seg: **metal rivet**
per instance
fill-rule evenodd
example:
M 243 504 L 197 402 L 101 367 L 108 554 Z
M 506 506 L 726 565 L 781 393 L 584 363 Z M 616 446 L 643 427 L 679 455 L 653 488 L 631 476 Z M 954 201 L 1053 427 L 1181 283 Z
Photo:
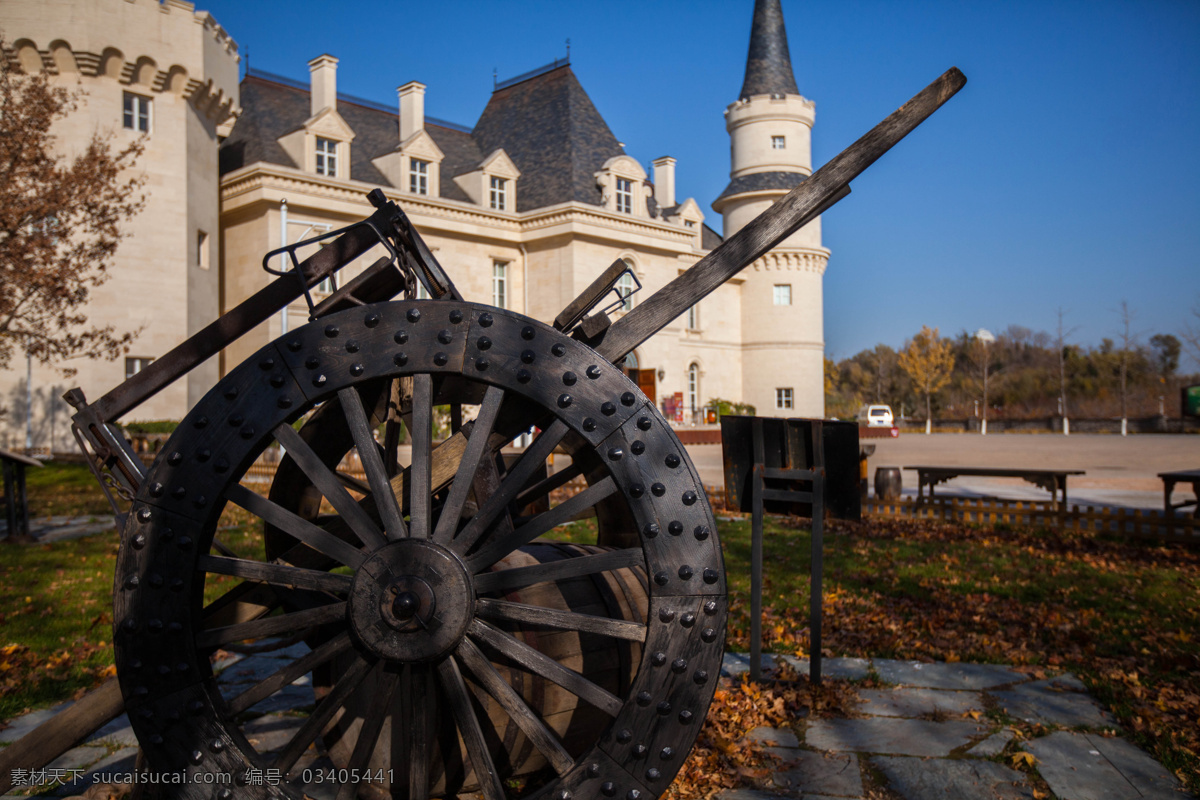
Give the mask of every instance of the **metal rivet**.
M 707 643 L 712 643 L 716 638 L 716 630 L 710 627 L 703 629 L 701 636 L 702 640 Z
M 482 336 L 477 340 L 477 345 L 478 349 L 486 351 L 491 348 L 492 344 L 492 340 L 486 336 Z
M 659 770 L 655 768 L 651 768 L 646 771 L 646 776 L 648 780 L 657 780 L 662 776 Z
M 205 709 L 205 705 L 203 701 L 197 699 L 188 702 L 187 707 L 188 711 L 194 715 L 202 713 Z
M 582 426 L 585 432 L 593 432 L 597 429 L 597 424 L 594 419 L 589 417 L 584 419 Z
M 241 438 L 248 440 L 252 439 L 254 437 L 256 430 L 253 425 L 247 425 L 242 428 L 240 432 Z
M 160 676 L 165 676 L 170 675 L 171 669 L 169 666 L 164 664 L 159 666 L 157 670 Z
M 192 763 L 197 764 L 202 763 L 204 756 L 202 752 L 198 750 L 194 750 L 190 755 L 190 759 Z
M 302 342 L 296 339 L 294 339 L 288 342 L 288 349 L 293 352 L 297 352 L 302 349 Z
M 563 383 L 568 386 L 572 386 L 576 384 L 577 380 L 576 373 L 568 371 L 563 374 L 562 379 Z
M 223 787 L 217 790 L 214 796 L 216 800 L 232 800 L 233 796 L 234 796 L 232 790 L 227 787 Z
M 565 789 L 558 791 L 556 796 L 557 800 L 571 800 L 572 796 L 573 796 L 571 792 Z
M 636 698 L 638 705 L 643 706 L 647 706 L 652 700 L 651 694 L 647 691 L 644 690 L 639 692 Z
M 700 525 L 695 528 L 693 532 L 696 539 L 702 541 L 707 539 L 710 534 L 710 529 L 705 525 Z
M 459 324 L 463 319 L 463 314 L 461 310 L 455 309 L 450 312 L 448 317 L 450 322 L 453 324 Z
M 399 366 L 403 366 L 407 364 L 408 360 L 408 355 L 403 352 L 397 352 L 393 357 L 393 361 L 395 365 Z
M 142 522 L 149 522 L 152 518 L 152 509 L 144 507 L 138 510 L 137 515 L 138 520 Z
M 678 718 L 681 723 L 686 724 L 690 723 L 694 716 L 692 712 L 688 710 L 684 710 L 679 713 Z
M 656 652 L 652 657 L 652 664 L 657 667 L 663 666 L 667 662 L 667 657 L 665 653 L 661 652 Z
M 275 362 L 273 358 L 268 357 L 259 363 L 259 367 L 264 371 L 268 371 L 274 368 Z
M 614 795 L 616 791 L 616 787 L 614 783 L 610 781 L 603 783 L 601 787 L 601 792 L 606 796 L 610 797 Z
M 631 445 L 631 452 L 635 455 L 640 455 L 644 453 L 646 449 L 645 443 L 639 440 L 635 440 Z
M 678 573 L 679 577 L 683 580 L 689 580 L 694 574 L 693 568 L 688 565 L 683 565 L 679 568 Z
M 526 326 L 522 328 L 521 335 L 523 339 L 527 340 L 531 340 L 535 338 L 536 332 L 535 328 L 532 326 Z
M 623 449 L 619 447 L 613 447 L 608 450 L 607 455 L 609 459 L 614 461 L 619 460 L 623 457 L 624 453 Z
M 657 712 L 661 715 L 665 715 L 669 713 L 672 709 L 670 702 L 666 701 L 661 701 L 657 706 Z
M 687 668 L 688 664 L 685 659 L 680 658 L 673 661 L 671 668 L 674 673 L 683 673 Z
M 404 330 L 399 330 L 394 334 L 393 339 L 395 343 L 400 344 L 406 344 L 409 338 L 409 334 Z
M 673 621 L 675 617 L 675 613 L 673 610 L 664 608 L 659 613 L 659 618 L 661 622 L 666 623 Z
M 643 496 L 645 492 L 644 484 L 636 483 L 630 486 L 630 495 L 635 499 Z
M 364 366 L 360 363 L 356 363 L 351 366 L 350 370 L 351 376 L 358 377 L 362 375 L 364 371 Z
M 143 549 L 146 544 L 146 538 L 144 534 L 138 533 L 132 537 L 131 543 L 134 549 Z
M 173 452 L 168 458 L 168 464 L 172 466 L 176 466 L 183 462 L 183 458 L 182 454 L 178 452 Z
M 142 661 L 139 659 L 134 659 L 129 662 L 129 667 L 135 671 L 139 671 L 142 669 L 143 665 Z
M 683 528 L 682 524 L 678 521 L 671 521 L 668 525 L 668 532 L 672 535 L 677 536 L 681 535 Z
M 573 402 L 573 397 L 569 394 L 564 393 L 558 397 L 557 403 L 560 408 L 568 408 Z
M 668 574 L 664 571 L 660 571 L 655 574 L 654 579 L 657 584 L 661 586 L 665 586 L 669 582 L 669 578 Z
M 356 353 L 360 350 L 360 344 L 355 340 L 349 340 L 345 346 L 346 351 L 351 354 Z
M 214 739 L 208 744 L 210 751 L 216 753 L 221 753 L 224 749 L 224 743 L 218 739 Z
M 636 401 L 636 396 L 631 392 L 626 391 L 622 394 L 620 398 L 622 404 L 626 406 L 632 406 Z
M 624 744 L 629 742 L 632 738 L 632 732 L 627 729 L 622 729 L 617 735 L 617 739 L 618 743 Z
M 326 376 L 322 374 L 315 377 L 312 381 L 312 386 L 319 388 L 324 386 L 327 382 Z
M 182 486 L 179 486 L 172 490 L 171 494 L 174 499 L 178 500 L 182 500 L 186 495 L 186 488 Z
M 286 397 L 280 397 L 277 401 L 277 406 L 281 409 L 286 409 L 291 407 L 293 403 L 291 399 L 285 396 Z
M 529 371 L 524 369 L 520 369 L 517 374 L 517 378 L 519 382 L 523 384 L 528 382 L 532 379 L 532 375 Z
M 319 367 L 320 363 L 319 359 L 314 356 L 309 356 L 305 362 L 305 366 L 309 369 L 315 369 Z
M 324 331 L 326 337 L 331 338 L 337 337 L 339 333 L 338 326 L 331 324 L 325 326 Z
M 223 395 L 225 399 L 231 401 L 235 399 L 238 395 L 238 389 L 235 387 L 229 387 L 224 391 Z
M 188 663 L 184 662 L 178 662 L 175 667 L 176 672 L 181 673 L 185 673 L 189 671 L 190 667 Z
M 150 738 L 151 743 L 155 745 L 162 745 L 165 740 L 160 734 L 153 734 Z
M 557 343 L 552 346 L 551 351 L 554 356 L 559 357 L 563 356 L 566 351 L 565 345 L 561 343 Z
M 708 678 L 708 674 L 706 670 L 699 669 L 695 671 L 693 675 L 693 680 L 696 684 L 701 685 L 707 682 Z
M 674 453 L 666 455 L 665 462 L 666 466 L 670 468 L 675 468 L 679 466 L 681 462 L 680 457 Z
M 240 414 L 233 414 L 227 419 L 228 424 L 232 427 L 237 427 L 242 425 L 245 420 L 244 416 Z
M 651 418 L 645 416 L 638 418 L 637 427 L 644 431 L 649 430 L 652 424 Z
M 280 388 L 284 386 L 285 382 L 284 376 L 280 374 L 276 374 L 271 377 L 269 383 L 274 388 Z
M 126 580 L 124 584 L 125 588 L 130 590 L 134 589 L 138 587 L 140 583 L 140 578 L 136 575 L 130 575 Z
M 194 499 L 193 504 L 196 509 L 203 508 L 207 503 L 207 499 L 205 495 L 199 495 Z M 242 433 L 243 438 L 252 438 L 247 434 L 247 430 L 244 429 Z M 249 428 L 249 431 L 252 435 L 253 430 Z
M 606 416 L 611 416 L 615 414 L 616 408 L 615 404 L 611 402 L 604 402 L 601 406 L 601 412 Z
M 695 624 L 696 618 L 694 613 L 688 612 L 681 616 L 680 623 L 684 628 L 690 628 Z
M 371 313 L 364 320 L 364 324 L 369 328 L 374 328 L 381 322 L 381 316 L 377 313 Z
M 587 766 L 586 773 L 589 778 L 595 778 L 599 776 L 600 768 L 598 763 L 592 763 Z
M 655 482 L 651 487 L 651 492 L 657 497 L 661 497 L 665 494 L 666 488 L 663 484 Z
M 149 630 L 153 632 L 159 632 L 163 629 L 163 624 L 161 620 L 156 618 L 149 620 L 148 625 Z M 168 673 L 170 668 L 165 668 Z
M 493 323 L 493 317 L 489 312 L 485 312 L 480 315 L 479 320 L 481 327 L 490 327 Z
M 705 614 L 711 616 L 717 613 L 719 608 L 718 603 L 714 600 L 707 600 L 704 606 L 704 610 Z
M 135 695 L 142 697 L 146 696 L 150 693 L 148 687 L 144 686 L 137 686 L 134 690 Z
M 660 533 L 660 529 L 657 523 L 648 523 L 643 530 L 644 535 L 648 538 L 654 538 Z
M 452 334 L 448 329 L 443 329 L 438 332 L 437 337 L 438 342 L 444 344 L 449 344 L 452 340 Z
M 163 484 L 156 482 L 151 484 L 148 491 L 149 491 L 150 496 L 157 498 L 163 494 L 164 488 Z
M 184 581 L 180 578 L 173 578 L 170 583 L 169 588 L 173 591 L 177 592 L 182 590 L 184 586 Z
M 648 753 L 648 749 L 646 745 L 639 743 L 632 750 L 634 756 L 639 758 L 644 757 Z
M 475 365 L 477 370 L 482 371 L 486 370 L 489 366 L 489 361 L 485 358 L 480 358 L 476 360 Z
M 522 362 L 526 364 L 531 364 L 535 362 L 536 357 L 535 353 L 531 350 L 526 349 L 522 352 L 520 357 Z
M 416 323 L 420 320 L 421 314 L 420 310 L 416 308 L 410 308 L 407 312 L 406 316 L 407 320 L 411 323 Z
M 697 493 L 691 490 L 686 490 L 682 496 L 682 501 L 685 506 L 690 506 L 696 503 L 698 499 Z
M 602 373 L 600 368 L 596 365 L 591 365 L 587 367 L 585 375 L 586 374 L 589 379 L 596 379 L 600 377 Z
M 179 548 L 185 550 L 189 548 L 192 541 L 190 537 L 186 536 L 182 536 L 178 538 L 177 544 Z
M 640 790 L 636 789 L 630 789 L 626 795 L 627 800 L 640 800 L 641 796 Z
M 437 352 L 434 357 L 434 364 L 438 366 L 444 366 L 448 361 L 448 357 L 446 353 L 442 352 Z
M 193 426 L 197 429 L 202 429 L 207 426 L 209 421 L 206 416 L 202 416 L 193 421 Z
M 229 462 L 223 457 L 217 460 L 214 465 L 214 471 L 221 475 L 229 469 Z
M 661 749 L 660 754 L 660 759 L 667 760 L 673 757 L 674 753 L 674 749 L 668 746 Z
M 172 528 L 167 527 L 161 530 L 160 537 L 164 540 L 170 540 L 174 536 L 174 532 Z
M 160 588 L 164 582 L 162 576 L 156 573 L 153 573 L 148 576 L 148 581 L 152 588 Z
M 703 579 L 706 584 L 715 584 L 719 579 L 719 574 L 715 569 L 709 568 L 705 568 L 703 572 Z

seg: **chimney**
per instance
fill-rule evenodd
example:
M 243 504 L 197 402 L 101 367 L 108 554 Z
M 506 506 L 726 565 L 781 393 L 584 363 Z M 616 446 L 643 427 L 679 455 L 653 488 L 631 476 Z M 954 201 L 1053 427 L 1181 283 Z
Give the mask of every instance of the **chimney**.
M 410 136 L 424 129 L 424 97 L 426 86 L 418 81 L 412 81 L 398 88 L 399 102 L 399 112 L 400 142 L 406 141 Z
M 670 208 L 676 205 L 675 196 L 675 169 L 676 159 L 668 156 L 664 156 L 652 161 L 653 169 L 654 197 L 660 209 Z
M 336 111 L 336 72 L 338 59 L 328 54 L 324 54 L 308 62 L 311 75 L 311 116 L 315 116 L 322 111 L 328 108 Z

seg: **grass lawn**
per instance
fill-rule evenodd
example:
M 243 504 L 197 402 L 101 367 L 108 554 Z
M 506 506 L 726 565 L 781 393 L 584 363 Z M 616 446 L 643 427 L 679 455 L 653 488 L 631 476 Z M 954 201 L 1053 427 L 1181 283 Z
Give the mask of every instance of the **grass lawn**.
M 1076 672 L 1137 742 L 1178 775 L 1192 792 L 1200 788 L 1200 551 L 1071 535 L 937 523 L 873 520 L 861 525 L 835 524 L 826 541 L 825 653 L 830 655 L 1003 663 Z M 0 720 L 72 697 L 111 674 L 111 581 L 117 541 L 102 535 L 45 546 L 0 545 Z M 766 526 L 765 650 L 807 656 L 809 531 L 782 519 L 768 519 Z M 728 648 L 749 650 L 749 520 L 720 522 L 731 594 Z M 54 503 L 58 513 L 105 513 L 86 468 L 50 467 L 29 472 L 34 514 Z M 779 695 L 743 687 L 719 694 L 712 717 L 721 718 L 721 708 L 785 707 Z M 261 537 L 247 526 L 245 515 L 227 517 L 221 540 L 242 555 L 261 554 Z M 584 522 L 558 529 L 559 538 L 589 542 L 595 538 L 592 524 Z M 56 488 L 44 473 L 57 469 L 62 484 Z M 837 707 L 836 695 L 823 701 Z

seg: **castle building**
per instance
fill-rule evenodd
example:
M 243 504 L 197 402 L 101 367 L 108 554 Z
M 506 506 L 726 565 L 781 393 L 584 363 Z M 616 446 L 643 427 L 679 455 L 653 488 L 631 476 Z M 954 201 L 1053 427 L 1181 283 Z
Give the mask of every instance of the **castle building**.
M 618 285 L 624 292 L 643 287 L 614 312 L 618 316 L 671 281 L 722 242 L 695 199 L 676 197 L 676 159 L 664 155 L 645 166 L 625 152 L 565 60 L 499 83 L 473 126 L 455 124 L 425 115 L 426 84 L 404 75 L 394 103 L 383 104 L 338 92 L 338 59 L 325 53 L 310 61 L 307 82 L 250 69 L 237 84 L 237 48 L 210 17 L 181 0 L 125 0 L 100 3 L 0 0 L 11 48 L 26 68 L 66 71 L 71 62 L 89 90 L 87 117 L 71 123 L 82 132 L 107 119 L 120 136 L 141 133 L 121 130 L 120 102 L 132 94 L 155 104 L 146 164 L 156 194 L 120 252 L 113 278 L 96 292 L 89 314 L 94 321 L 143 326 L 131 358 L 151 360 L 273 279 L 262 267 L 264 253 L 358 221 L 372 212 L 365 195 L 376 187 L 402 206 L 467 300 L 502 306 L 548 322 L 615 259 L 625 260 L 631 273 Z M 762 415 L 823 416 L 822 276 L 828 257 L 817 220 L 756 262 L 632 353 L 625 366 L 632 379 L 681 424 L 700 422 L 711 398 L 748 402 Z M 810 174 L 814 105 L 799 94 L 791 66 L 779 0 L 756 0 L 743 89 L 725 112 L 732 156 L 730 183 L 712 205 L 729 236 Z M 251 332 L 189 380 L 136 412 L 139 418 L 178 419 L 221 374 L 287 330 L 308 322 L 308 307 L 302 299 Z M 89 398 L 98 396 L 123 378 L 111 362 L 87 362 L 78 378 Z M 20 375 L 2 374 L 0 388 L 14 387 Z

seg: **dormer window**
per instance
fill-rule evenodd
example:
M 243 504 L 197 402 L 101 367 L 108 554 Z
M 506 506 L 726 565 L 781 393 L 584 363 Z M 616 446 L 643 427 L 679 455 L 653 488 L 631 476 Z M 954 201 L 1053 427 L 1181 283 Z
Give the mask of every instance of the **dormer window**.
M 414 194 L 428 195 L 428 174 L 429 162 L 424 161 L 414 158 L 410 159 L 410 192 Z
M 624 178 L 617 178 L 615 195 L 616 205 L 616 209 L 618 213 L 632 213 L 633 205 L 633 200 L 632 181 Z
M 316 159 L 315 164 L 315 170 L 318 175 L 337 177 L 337 142 L 321 137 L 316 137 L 315 144 Z
M 507 186 L 508 182 L 506 179 L 492 176 L 490 179 L 490 208 L 497 210 L 506 210 L 507 206 Z
M 783 150 L 786 146 L 785 137 L 781 135 L 771 137 L 772 149 L 779 150 Z
M 685 220 L 684 223 L 686 228 L 695 228 L 695 222 L 692 220 Z

